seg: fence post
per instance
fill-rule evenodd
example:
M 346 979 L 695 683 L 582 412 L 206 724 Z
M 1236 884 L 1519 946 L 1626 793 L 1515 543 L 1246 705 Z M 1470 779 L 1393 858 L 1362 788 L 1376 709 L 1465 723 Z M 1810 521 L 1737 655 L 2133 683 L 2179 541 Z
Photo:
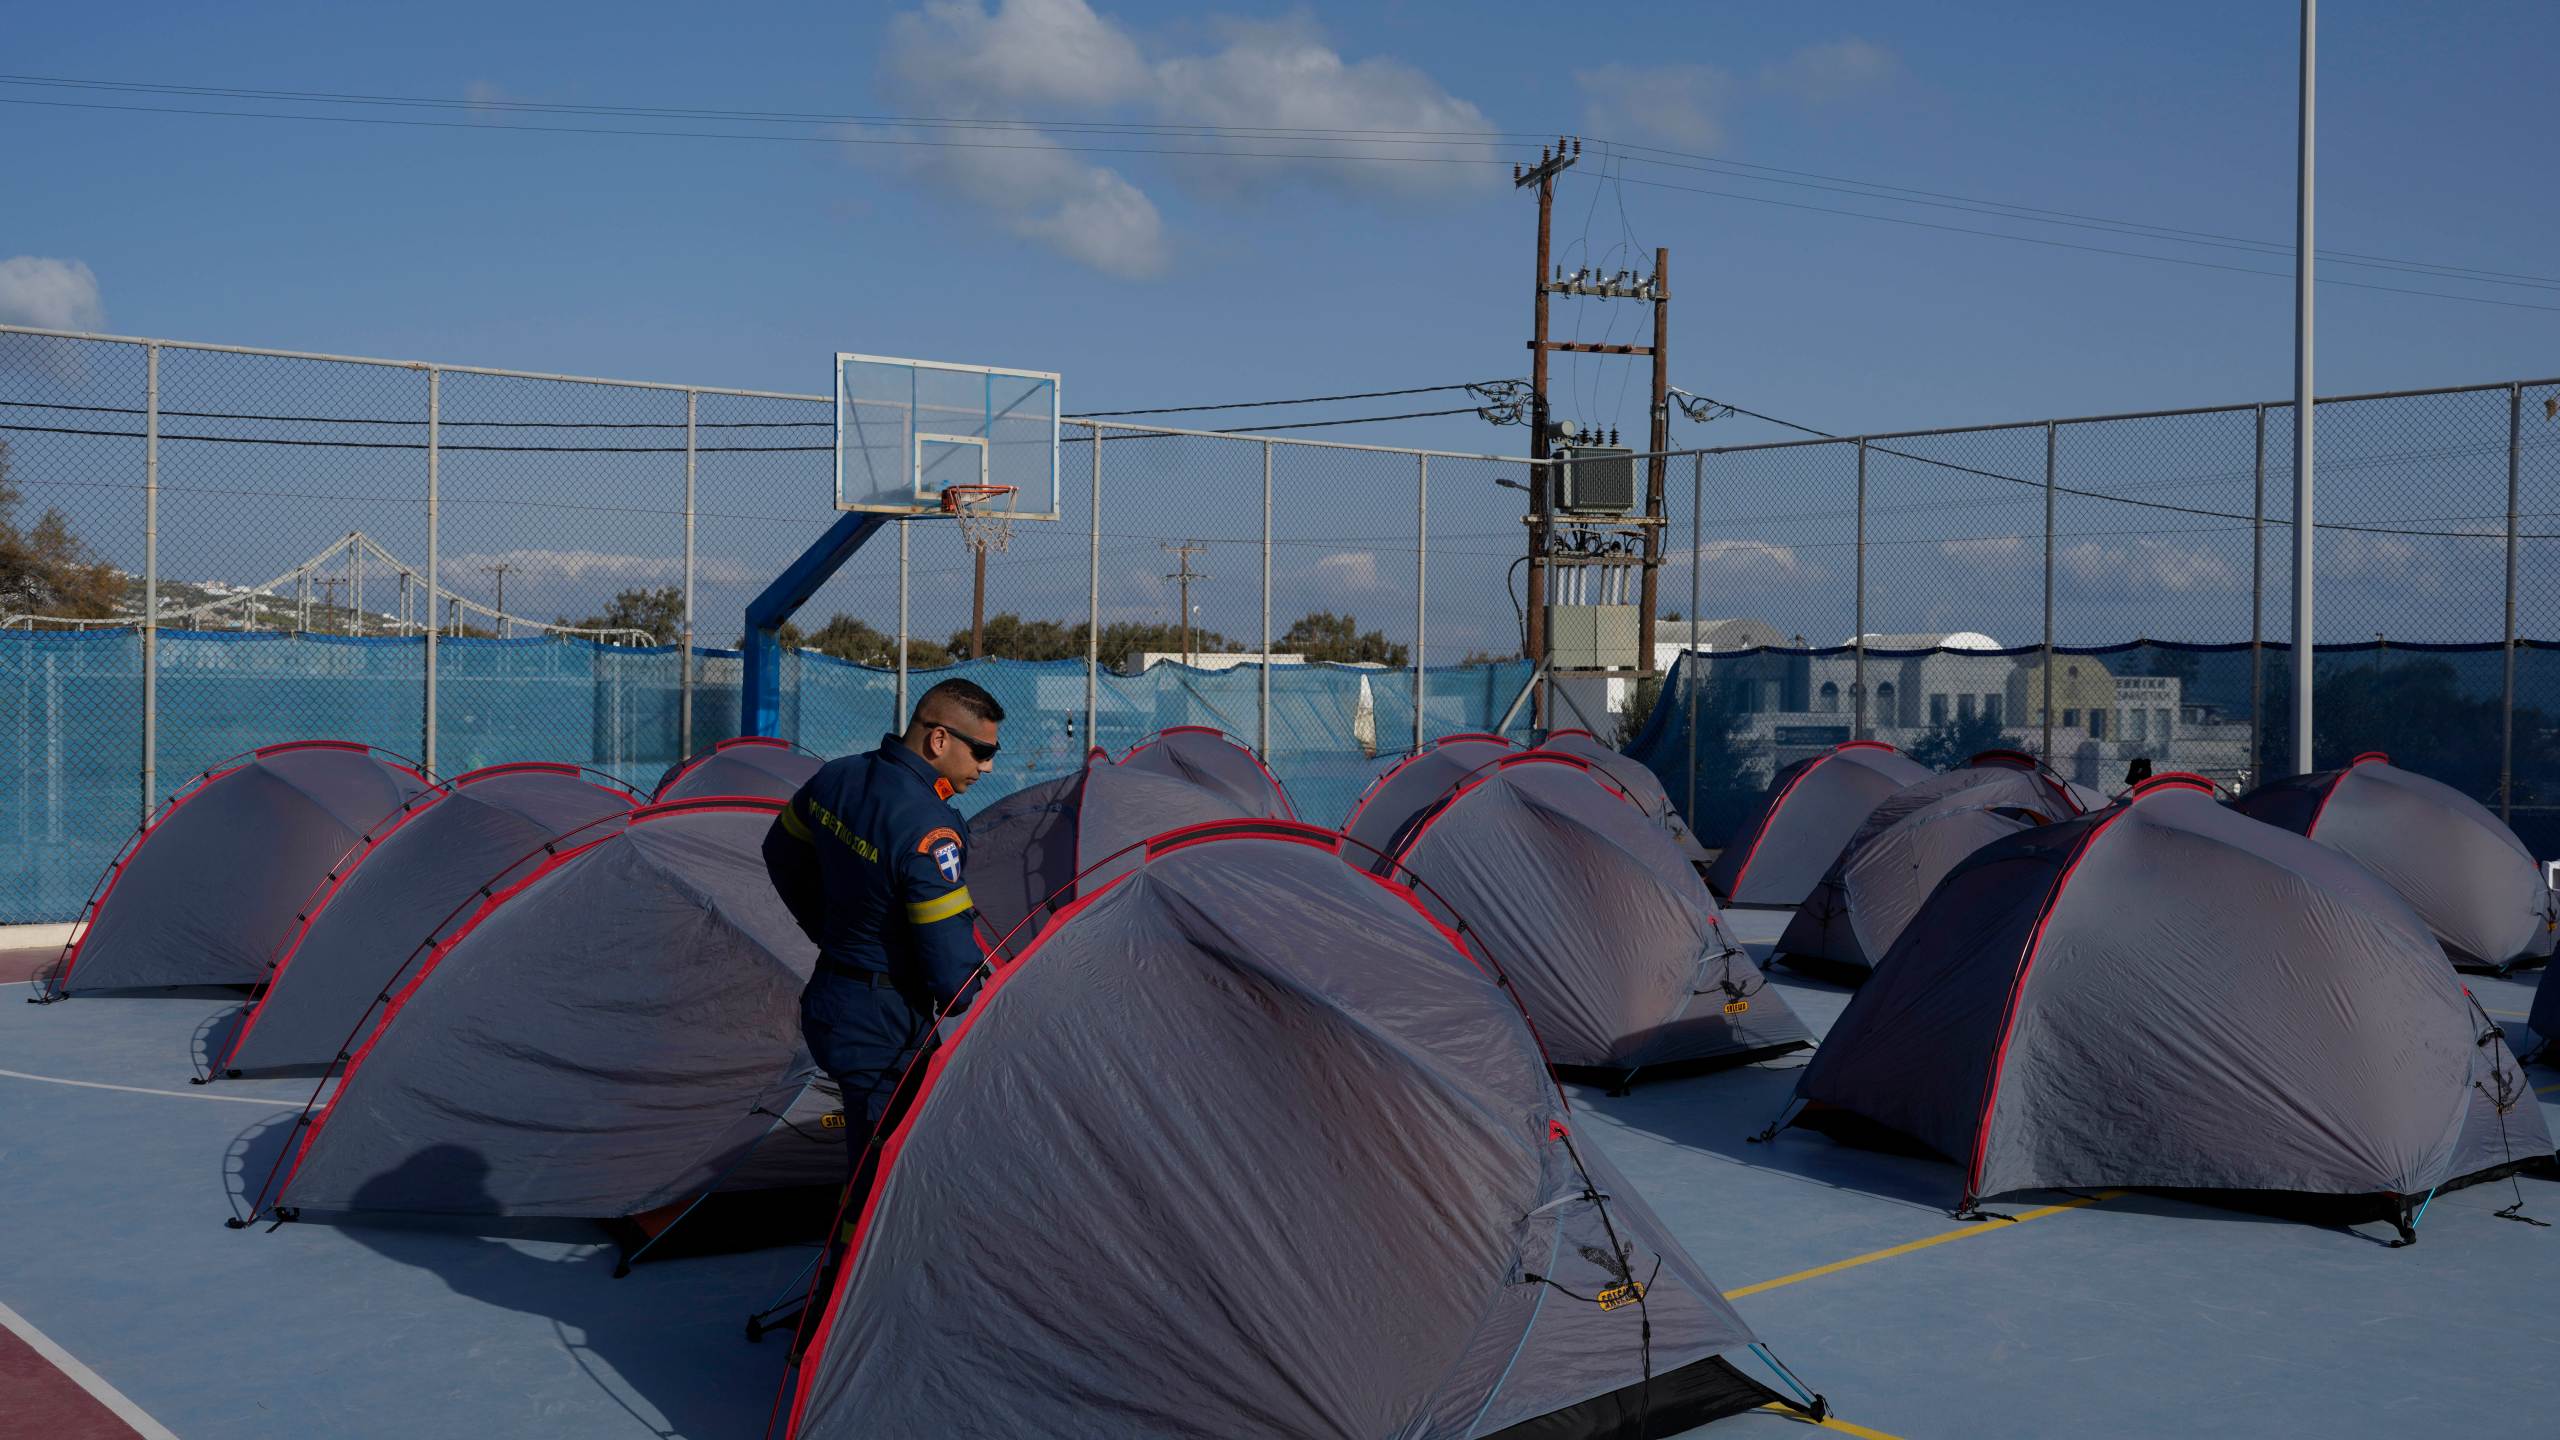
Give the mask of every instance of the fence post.
M 2055 658 L 2054 645 L 2055 540 L 2057 435 L 2055 424 L 2047 421 L 2044 481 L 2044 532 L 2041 730 L 2043 759 L 2048 766 L 2054 765 L 2053 742 L 2054 702 L 2053 687 Z
M 1425 661 L 1427 622 L 1428 484 L 1428 455 L 1417 456 L 1418 473 L 1417 492 L 1417 596 L 1416 635 L 1413 659 L 1413 749 L 1418 754 L 1423 747 L 1426 733 L 1425 711 L 1426 697 Z
M 423 706 L 421 762 L 430 777 L 438 773 L 439 670 L 437 607 L 440 553 L 440 368 L 429 367 L 427 377 L 426 483 L 427 487 L 425 582 L 429 614 L 424 633 L 423 669 Z
M 908 629 L 909 625 L 909 521 L 904 515 L 895 520 L 898 539 L 897 646 L 895 695 L 889 733 L 903 733 L 910 710 Z
M 1098 725 L 1100 531 L 1102 472 L 1101 447 L 1104 428 L 1097 422 L 1091 425 L 1090 487 L 1088 627 L 1085 748 L 1089 751 L 1101 744 Z M 1268 530 L 1268 503 L 1266 498 L 1266 534 Z
M 142 693 L 142 727 L 140 761 L 141 814 L 146 822 L 153 810 L 156 790 L 158 620 L 157 553 L 159 494 L 159 378 L 161 347 L 155 342 L 146 348 L 146 406 L 144 580 L 141 669 Z
M 1260 648 L 1262 657 L 1258 709 L 1258 750 L 1265 763 L 1269 765 L 1271 740 L 1272 622 L 1272 594 L 1274 551 L 1273 522 L 1273 442 L 1267 438 L 1262 441 L 1261 625 Z
M 677 759 L 681 759 L 694 753 L 694 671 L 696 563 L 697 434 L 698 392 L 687 390 L 686 402 L 683 516 L 683 590 L 679 650 L 680 673 Z
M 2511 822 L 2514 749 L 2514 717 L 2517 695 L 2517 628 L 2521 387 L 2520 383 L 2509 386 L 2509 431 L 2507 453 L 2507 476 L 2504 599 L 2504 678 L 2499 806 L 2501 820 Z
M 2250 685 L 2251 714 L 2248 759 L 2249 780 L 2253 786 L 2263 780 L 2263 550 L 2265 503 L 2265 405 L 2254 406 L 2252 544 L 2251 628 L 2250 645 L 2251 667 Z
M 1863 439 L 1856 442 L 1856 467 L 1853 656 L 1853 739 L 1867 739 L 1867 694 L 1865 660 L 1866 615 L 1865 606 L 1867 442 Z
M 1691 582 L 1687 623 L 1688 634 L 1682 649 L 1683 660 L 1687 662 L 1686 695 L 1688 751 L 1687 762 L 1687 806 L 1683 816 L 1693 831 L 1698 828 L 1697 802 L 1698 786 L 1697 768 L 1699 747 L 1697 703 L 1699 688 L 1697 640 L 1701 601 L 1703 482 L 1703 452 L 1693 456 L 1692 547 L 1690 557 Z

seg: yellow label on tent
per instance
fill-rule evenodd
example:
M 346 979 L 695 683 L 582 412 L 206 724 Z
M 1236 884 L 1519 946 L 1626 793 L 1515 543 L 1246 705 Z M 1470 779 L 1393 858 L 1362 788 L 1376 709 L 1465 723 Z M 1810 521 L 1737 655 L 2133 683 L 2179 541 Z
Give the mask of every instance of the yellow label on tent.
M 831 1111 L 823 1114 L 819 1121 L 821 1129 L 838 1130 L 846 1128 L 846 1120 L 845 1113 L 841 1111 Z
M 1724 1012 L 1729 1015 L 1737 1015 L 1745 1013 L 1751 1008 L 1747 999 L 1735 999 L 1725 1004 L 1723 1008 Z
M 1642 1299 L 1646 1289 L 1642 1282 L 1630 1281 L 1602 1289 L 1596 1296 L 1597 1303 L 1604 1311 L 1613 1310 Z

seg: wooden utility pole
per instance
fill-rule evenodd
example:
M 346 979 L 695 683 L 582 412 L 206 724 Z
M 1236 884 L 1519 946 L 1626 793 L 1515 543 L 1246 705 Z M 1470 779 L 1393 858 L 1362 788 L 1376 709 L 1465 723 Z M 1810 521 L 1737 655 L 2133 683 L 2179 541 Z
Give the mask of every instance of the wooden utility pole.
M 969 659 L 983 658 L 984 647 L 985 590 L 987 562 L 987 548 L 984 544 L 972 543 L 973 561 L 973 592 L 971 633 Z
M 1159 545 L 1164 549 L 1179 556 L 1178 571 L 1164 578 L 1179 582 L 1180 623 L 1184 664 L 1192 664 L 1194 652 L 1191 610 L 1188 595 L 1191 581 L 1212 578 L 1206 573 L 1193 570 L 1191 566 L 1192 557 L 1205 554 L 1207 547 L 1194 540 L 1180 545 Z
M 507 636 L 507 614 L 504 597 L 505 576 L 516 567 L 503 562 L 482 567 L 482 571 L 495 577 L 495 608 L 498 613 L 497 629 L 500 639 Z
M 1533 664 L 1543 662 L 1546 652 L 1545 596 L 1551 489 L 1548 465 L 1550 416 L 1548 402 L 1551 235 L 1555 177 L 1578 161 L 1579 142 L 1561 137 L 1552 151 L 1542 149 L 1541 163 L 1530 169 L 1515 168 L 1515 188 L 1536 187 L 1538 207 L 1535 251 L 1530 426 L 1532 464 L 1524 651 Z M 1534 722 L 1544 725 L 1545 695 L 1541 688 Z

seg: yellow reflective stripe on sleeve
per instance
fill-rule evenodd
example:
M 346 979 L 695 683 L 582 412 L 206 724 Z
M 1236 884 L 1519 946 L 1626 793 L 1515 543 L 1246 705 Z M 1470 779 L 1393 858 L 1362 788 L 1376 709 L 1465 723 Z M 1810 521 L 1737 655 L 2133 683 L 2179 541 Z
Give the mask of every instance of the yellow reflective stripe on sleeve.
M 814 838 L 813 832 L 796 812 L 796 801 L 785 805 L 779 815 L 780 824 L 787 834 L 804 843 L 811 843 Z
M 910 923 L 918 925 L 931 924 L 960 914 L 972 908 L 974 903 L 967 888 L 963 886 L 943 896 L 929 901 L 906 904 L 905 911 Z

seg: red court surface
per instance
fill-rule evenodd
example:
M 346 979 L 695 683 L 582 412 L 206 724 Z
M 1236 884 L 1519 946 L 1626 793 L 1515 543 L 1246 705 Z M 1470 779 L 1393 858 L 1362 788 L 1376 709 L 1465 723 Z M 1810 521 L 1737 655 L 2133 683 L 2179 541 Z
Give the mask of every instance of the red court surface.
M 0 1327 L 0 1395 L 7 1399 L 0 1407 L 0 1440 L 133 1440 L 139 1433 L 7 1327 Z

